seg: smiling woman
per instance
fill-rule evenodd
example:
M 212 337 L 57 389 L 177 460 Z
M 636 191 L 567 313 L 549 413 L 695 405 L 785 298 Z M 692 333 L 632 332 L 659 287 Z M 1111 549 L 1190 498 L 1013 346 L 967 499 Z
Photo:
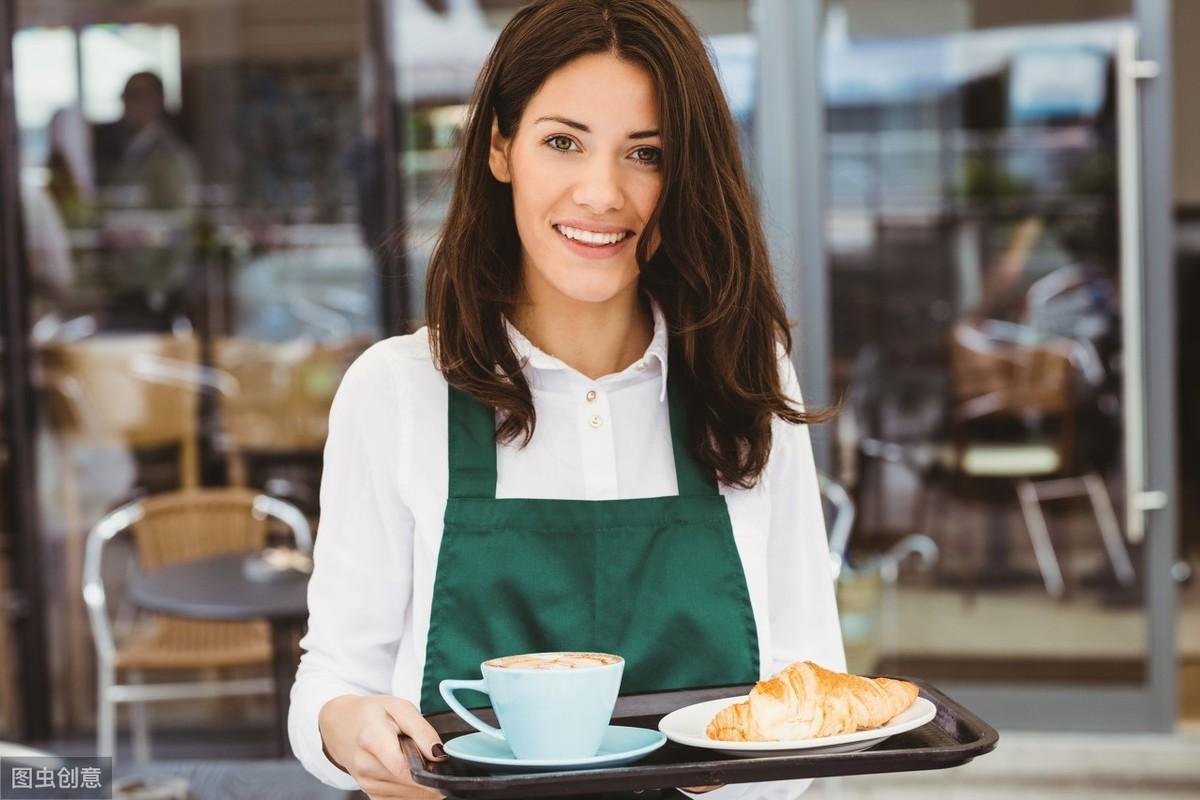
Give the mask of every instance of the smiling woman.
M 331 411 L 303 659 L 293 694 L 290 731 L 298 757 L 324 781 L 383 797 L 416 797 L 395 734 L 409 734 L 431 761 L 443 757 L 439 736 L 422 716 L 446 710 L 439 683 L 476 674 L 483 661 L 511 655 L 570 651 L 613 653 L 625 659 L 620 688 L 625 694 L 752 683 L 799 659 L 844 670 L 819 493 L 806 424 L 822 417 L 804 410 L 789 353 L 791 341 L 730 114 L 702 38 L 687 17 L 668 0 L 541 0 L 522 8 L 504 28 L 479 77 L 464 130 L 449 213 L 428 270 L 425 329 L 376 344 L 350 368 Z M 796 795 L 802 786 L 716 788 L 713 797 L 763 798 Z

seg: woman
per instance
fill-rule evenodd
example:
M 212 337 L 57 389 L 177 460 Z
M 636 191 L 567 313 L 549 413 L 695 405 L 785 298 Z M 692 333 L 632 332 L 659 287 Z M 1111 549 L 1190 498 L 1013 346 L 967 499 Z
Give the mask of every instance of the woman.
M 790 336 L 737 146 L 734 125 L 698 32 L 669 0 L 542 0 L 525 7 L 507 24 L 478 80 L 447 221 L 428 272 L 426 329 L 372 346 L 346 373 L 331 411 L 305 650 L 292 694 L 289 730 L 297 756 L 322 781 L 378 797 L 435 797 L 410 783 L 396 734 L 411 735 L 429 760 L 444 758 L 437 734 L 420 716 L 445 709 L 436 689 L 440 678 L 473 676 L 485 658 L 535 650 L 602 650 L 626 657 L 623 693 L 753 682 L 802 657 L 844 670 L 818 488 L 796 378 L 789 361 Z M 709 797 L 790 797 L 798 788 L 729 786 Z

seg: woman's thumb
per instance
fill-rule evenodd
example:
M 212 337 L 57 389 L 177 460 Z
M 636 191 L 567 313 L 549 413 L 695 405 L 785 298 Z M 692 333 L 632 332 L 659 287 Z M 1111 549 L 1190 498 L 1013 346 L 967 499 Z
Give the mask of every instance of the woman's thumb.
M 410 701 L 391 696 L 385 706 L 389 714 L 397 723 L 402 734 L 412 738 L 426 759 L 433 761 L 444 761 L 447 757 L 442 747 L 441 737 Z

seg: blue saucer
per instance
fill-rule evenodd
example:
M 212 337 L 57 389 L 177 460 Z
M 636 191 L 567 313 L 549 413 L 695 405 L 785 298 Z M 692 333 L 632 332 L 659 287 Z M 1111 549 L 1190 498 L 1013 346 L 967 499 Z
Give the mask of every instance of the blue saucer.
M 633 727 L 610 725 L 605 733 L 598 754 L 588 758 L 523 760 L 516 757 L 506 743 L 484 733 L 475 733 L 454 738 L 444 743 L 445 753 L 456 759 L 482 766 L 493 772 L 553 772 L 625 765 L 638 760 L 663 745 L 667 739 L 660 731 Z

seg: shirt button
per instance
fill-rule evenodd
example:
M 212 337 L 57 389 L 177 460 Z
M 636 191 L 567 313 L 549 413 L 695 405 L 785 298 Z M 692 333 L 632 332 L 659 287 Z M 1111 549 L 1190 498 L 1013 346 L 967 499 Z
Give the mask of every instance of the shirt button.
M 635 369 L 640 371 L 645 369 L 647 365 L 645 360 L 641 360 L 635 363 Z
M 590 416 L 589 422 L 590 426 L 594 428 L 599 428 L 602 423 L 601 417 L 597 415 Z
M 597 392 L 594 390 L 589 390 L 585 396 L 587 401 L 590 402 L 595 400 L 597 396 Z

